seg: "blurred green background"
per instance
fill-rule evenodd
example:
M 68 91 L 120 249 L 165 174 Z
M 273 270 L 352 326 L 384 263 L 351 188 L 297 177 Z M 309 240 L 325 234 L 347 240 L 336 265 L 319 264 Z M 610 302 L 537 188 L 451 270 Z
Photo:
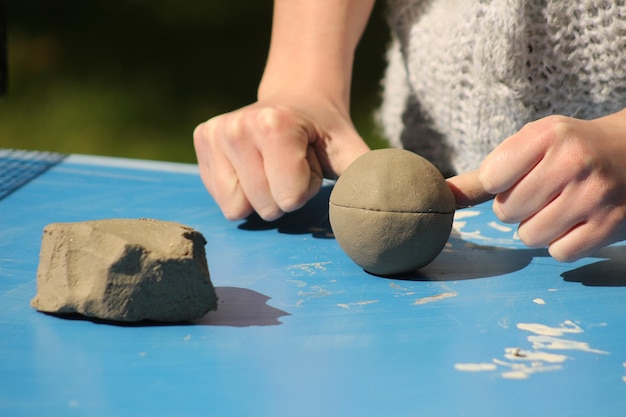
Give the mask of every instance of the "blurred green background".
M 272 7 L 271 0 L 160 0 L 8 0 L 8 32 L 9 78 L 8 95 L 0 99 L 0 147 L 117 156 L 185 162 L 195 162 L 191 133 L 197 124 L 215 115 L 238 108 L 255 100 L 257 86 L 263 69 L 269 43 Z M 358 130 L 373 148 L 385 146 L 375 126 L 373 114 L 380 100 L 380 81 L 384 68 L 384 52 L 388 39 L 383 6 L 378 3 L 356 55 L 353 85 L 352 115 Z

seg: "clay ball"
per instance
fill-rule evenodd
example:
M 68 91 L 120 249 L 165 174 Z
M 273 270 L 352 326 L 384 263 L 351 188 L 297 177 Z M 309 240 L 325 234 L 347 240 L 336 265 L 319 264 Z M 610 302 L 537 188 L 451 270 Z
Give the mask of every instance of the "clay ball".
M 340 246 L 354 262 L 370 273 L 383 276 L 399 275 L 414 271 L 430 263 L 442 250 L 450 235 L 456 203 L 454 196 L 438 169 L 424 158 L 410 151 L 399 149 L 381 149 L 368 152 L 353 162 L 337 181 L 330 196 L 329 217 L 334 236 Z

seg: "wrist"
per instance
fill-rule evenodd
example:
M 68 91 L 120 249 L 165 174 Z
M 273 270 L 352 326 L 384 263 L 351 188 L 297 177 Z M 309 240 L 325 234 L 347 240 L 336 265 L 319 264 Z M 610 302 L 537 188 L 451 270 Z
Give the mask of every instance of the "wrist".
M 259 86 L 257 97 L 258 101 L 271 101 L 284 104 L 289 103 L 296 105 L 298 107 L 312 107 L 333 109 L 347 119 L 350 119 L 350 90 L 342 91 L 341 86 L 334 86 L 332 82 L 316 81 L 302 77 L 295 77 L 295 79 L 289 79 L 289 77 L 264 77 Z
M 350 112 L 349 105 L 353 62 L 355 49 L 367 22 L 374 0 L 275 0 L 271 40 L 267 63 L 257 94 L 260 100 L 279 95 L 287 95 L 304 97 L 315 96 L 331 104 L 347 116 Z

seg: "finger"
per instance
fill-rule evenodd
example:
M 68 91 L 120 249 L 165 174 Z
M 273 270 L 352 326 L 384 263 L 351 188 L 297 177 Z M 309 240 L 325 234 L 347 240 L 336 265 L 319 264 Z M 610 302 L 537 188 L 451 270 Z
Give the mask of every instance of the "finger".
M 322 169 L 313 148 L 310 144 L 315 138 L 317 134 L 312 128 L 301 123 L 294 124 L 289 115 L 275 109 L 265 109 L 257 115 L 264 134 L 262 139 L 266 144 L 262 149 L 262 157 L 269 188 L 274 201 L 283 212 L 291 212 L 303 206 L 307 200 L 317 193 L 322 183 L 323 178 Z
M 485 190 L 479 178 L 479 170 L 475 170 L 463 174 L 448 178 L 447 181 L 448 185 L 455 197 L 457 208 L 470 207 L 492 199 L 495 196 Z
M 582 207 L 571 203 L 572 192 L 566 190 L 564 192 L 541 209 L 521 222 L 518 228 L 518 235 L 524 244 L 530 247 L 544 247 L 565 235 L 572 229 L 582 222 L 586 220 L 588 214 Z
M 487 156 L 481 165 L 479 175 L 479 179 L 483 187 L 488 193 L 497 194 L 510 188 L 526 175 L 529 171 L 541 161 L 547 149 L 546 141 L 541 140 L 543 133 L 532 122 L 512 136 L 506 139 Z
M 557 260 L 563 262 L 572 262 L 584 257 L 591 255 L 603 247 L 614 242 L 606 240 L 602 235 L 598 233 L 598 228 L 590 223 L 584 222 L 577 225 L 551 243 L 548 250 L 551 256 Z
M 200 172 L 202 178 L 206 177 L 209 179 L 204 183 L 208 190 L 220 208 L 224 216 L 230 220 L 238 220 L 243 219 L 250 215 L 254 210 L 247 198 L 239 182 L 237 174 L 229 164 L 224 164 L 224 168 L 210 170 L 207 165 L 200 165 Z M 213 167 L 221 165 L 219 164 L 213 164 Z
M 316 152 L 314 146 L 307 146 L 307 160 L 309 168 L 310 174 L 308 186 L 307 191 L 308 199 L 317 193 L 321 187 L 324 179 L 323 169 L 319 160 Z
M 515 184 L 506 190 L 498 194 L 493 205 L 493 209 L 497 217 L 502 221 L 508 223 L 517 223 L 529 218 L 549 204 L 562 193 L 571 180 L 563 170 L 559 171 L 554 168 L 560 165 L 554 162 L 552 158 L 544 158 Z M 547 177 L 551 180 L 546 181 Z
M 565 189 L 561 195 L 535 215 L 522 223 L 519 228 L 518 235 L 525 244 L 532 247 L 542 247 L 548 245 L 550 253 L 557 260 L 569 262 L 594 253 L 602 247 L 622 239 L 625 226 L 623 222 L 624 210 L 621 206 L 605 205 L 601 207 L 585 204 L 586 201 L 592 202 L 597 200 L 596 187 L 581 188 L 572 184 Z
M 271 193 L 265 170 L 265 164 L 258 144 L 264 141 L 263 132 L 259 132 L 250 116 L 240 113 L 234 113 L 222 133 L 221 141 L 227 161 L 232 165 L 240 187 L 253 210 L 262 218 L 269 221 L 276 219 L 285 213 L 277 206 Z M 254 142 L 257 146 L 249 146 Z
M 193 135 L 195 151 L 197 156 L 201 179 L 207 189 L 221 209 L 225 217 L 231 220 L 246 218 L 253 210 L 240 185 L 236 172 L 218 147 L 208 145 L 216 139 L 216 120 L 212 120 L 199 125 L 195 130 Z
M 303 206 L 320 189 L 323 179 L 322 169 L 312 146 L 305 146 L 303 149 L 299 147 L 290 153 L 291 157 L 288 161 L 280 157 L 277 152 L 269 152 L 264 157 L 265 168 L 272 196 L 280 209 L 285 212 L 291 212 Z
M 626 225 L 623 221 L 625 215 L 623 207 L 611 206 L 605 206 L 602 208 L 588 211 L 587 215 L 579 222 L 569 230 L 550 243 L 549 252 L 555 259 L 566 262 L 570 262 L 593 254 L 603 247 L 622 240 L 625 234 Z

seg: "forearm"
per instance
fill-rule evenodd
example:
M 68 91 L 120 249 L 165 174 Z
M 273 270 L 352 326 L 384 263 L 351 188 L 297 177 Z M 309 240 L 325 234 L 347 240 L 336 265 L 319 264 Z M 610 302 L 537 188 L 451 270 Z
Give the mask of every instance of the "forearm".
M 371 13 L 374 0 L 275 0 L 272 30 L 272 37 L 268 59 L 258 94 L 260 99 L 283 93 L 308 94 L 320 94 L 332 101 L 340 110 L 349 114 L 349 105 L 350 89 L 354 52 Z

